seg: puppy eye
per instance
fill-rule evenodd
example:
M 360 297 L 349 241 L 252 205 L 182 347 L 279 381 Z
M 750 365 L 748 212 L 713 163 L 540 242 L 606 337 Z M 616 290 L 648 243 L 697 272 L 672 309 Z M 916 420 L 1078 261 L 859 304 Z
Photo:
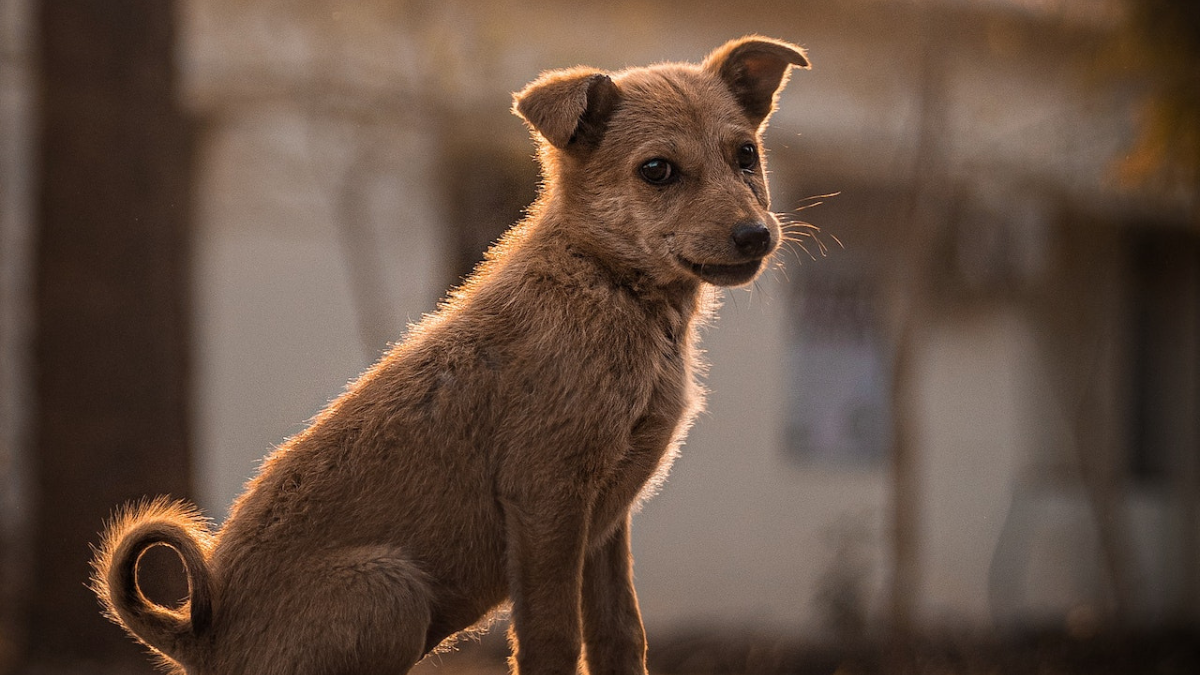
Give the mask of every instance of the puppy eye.
M 743 144 L 738 148 L 737 155 L 737 161 L 740 168 L 745 171 L 750 171 L 756 168 L 758 163 L 758 158 L 757 147 L 752 143 L 748 142 Z
M 664 159 L 657 158 L 648 161 L 641 165 L 639 172 L 642 179 L 648 183 L 654 185 L 666 185 L 677 179 L 677 171 L 672 163 Z

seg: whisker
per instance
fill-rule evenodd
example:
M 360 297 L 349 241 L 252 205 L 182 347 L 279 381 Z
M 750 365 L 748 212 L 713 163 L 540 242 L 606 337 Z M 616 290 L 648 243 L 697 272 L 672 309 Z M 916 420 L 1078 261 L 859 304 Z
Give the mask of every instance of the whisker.
M 781 223 L 781 227 L 787 229 L 787 228 L 820 231 L 821 228 L 807 221 L 799 220 L 796 216 L 789 214 L 776 214 Z
M 809 250 L 801 241 L 797 240 L 798 241 L 792 242 L 796 245 L 808 255 L 811 260 L 816 261 L 816 258 Z
M 778 273 L 782 274 L 786 283 L 790 285 L 791 281 L 789 276 L 787 273 L 787 267 L 784 265 L 782 260 L 777 260 L 770 270 L 773 273 Z
M 783 232 L 779 241 L 800 241 L 806 238 L 814 238 L 813 234 L 809 232 Z
M 828 257 L 829 247 L 818 234 L 823 233 L 820 227 L 807 222 L 798 220 L 787 214 L 776 214 L 784 217 L 781 225 L 782 241 L 795 241 L 807 252 L 807 248 L 799 241 L 806 237 L 812 239 L 821 257 Z M 844 244 L 836 235 L 825 233 L 836 243 L 838 247 L 844 249 Z
M 824 203 L 825 199 L 835 197 L 840 195 L 840 191 L 836 192 L 810 196 L 799 200 L 798 205 L 792 210 L 797 212 L 818 206 Z
M 799 264 L 800 260 L 798 253 L 795 249 L 794 244 L 790 239 L 783 239 L 781 242 L 781 246 L 796 259 Z M 782 266 L 784 261 L 778 260 L 778 265 Z
M 815 246 L 818 254 L 822 257 L 826 257 L 829 253 L 829 247 L 817 234 L 822 232 L 820 227 L 799 218 L 796 214 L 801 211 L 823 204 L 824 200 L 841 195 L 840 191 L 809 196 L 799 200 L 796 207 L 790 212 L 774 214 L 780 223 L 781 227 L 781 243 L 786 243 L 800 262 L 799 254 L 795 252 L 795 247 L 799 247 L 811 260 L 816 260 L 816 255 L 805 245 L 804 238 L 810 238 Z M 845 248 L 844 244 L 835 235 L 830 234 L 831 239 L 841 248 Z
M 810 223 L 799 221 L 794 222 L 786 222 L 782 224 L 781 229 L 788 232 L 795 232 L 820 231 L 820 228 Z
M 819 199 L 825 199 L 835 197 L 840 195 L 842 193 L 839 191 L 824 194 L 811 196 L 798 200 L 802 203 L 808 201 Z
M 817 245 L 820 253 L 822 257 L 827 257 L 828 253 L 828 248 L 823 241 L 814 235 L 812 238 Z

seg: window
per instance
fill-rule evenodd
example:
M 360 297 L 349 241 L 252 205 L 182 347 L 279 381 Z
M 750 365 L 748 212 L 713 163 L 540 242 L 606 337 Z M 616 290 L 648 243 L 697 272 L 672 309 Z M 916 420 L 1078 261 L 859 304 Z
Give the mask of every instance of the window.
M 448 187 L 447 204 L 452 230 L 449 240 L 451 263 L 455 276 L 451 283 L 457 285 L 483 257 L 483 253 L 510 227 L 519 221 L 536 196 L 538 180 L 537 167 L 530 157 L 529 141 L 523 136 L 515 136 L 512 143 L 482 141 L 475 138 L 465 129 L 457 129 L 448 145 L 445 183 Z
M 1129 302 L 1131 411 L 1129 469 L 1135 479 L 1147 482 L 1160 482 L 1167 479 L 1173 466 L 1186 466 L 1185 454 L 1200 451 L 1200 347 L 1200 238 L 1190 232 L 1143 228 L 1134 234 L 1128 248 L 1130 259 L 1130 293 Z
M 888 450 L 890 435 L 889 393 L 886 344 L 879 315 L 879 288 L 870 276 L 852 270 L 864 267 L 849 260 L 853 257 L 840 252 L 836 258 L 805 265 L 798 279 L 794 275 L 788 363 L 790 383 L 786 449 L 793 458 L 801 462 L 845 466 L 874 466 L 883 460 Z

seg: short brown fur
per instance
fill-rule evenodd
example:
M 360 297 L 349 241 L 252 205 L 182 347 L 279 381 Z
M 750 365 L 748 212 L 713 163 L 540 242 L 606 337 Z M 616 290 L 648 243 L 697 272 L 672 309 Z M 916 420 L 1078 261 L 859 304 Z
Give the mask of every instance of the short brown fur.
M 749 36 L 717 48 L 702 65 L 668 64 L 613 73 L 581 68 L 546 73 L 513 98 L 539 142 L 545 184 L 527 219 L 509 231 L 465 284 L 322 412 L 309 428 L 271 454 L 216 534 L 191 508 L 160 500 L 125 511 L 111 524 L 95 560 L 94 587 L 111 616 L 177 670 L 196 675 L 403 673 L 427 654 L 507 601 L 512 602 L 514 666 L 525 674 L 573 674 L 581 662 L 593 673 L 645 673 L 645 637 L 631 579 L 630 508 L 657 487 L 701 402 L 696 328 L 716 303 L 713 287 L 749 284 L 778 245 L 781 228 L 770 211 L 759 137 L 791 66 L 808 66 L 800 47 Z M 174 547 L 188 567 L 191 597 L 181 609 L 168 609 L 147 601 L 136 585 L 137 560 L 154 544 Z

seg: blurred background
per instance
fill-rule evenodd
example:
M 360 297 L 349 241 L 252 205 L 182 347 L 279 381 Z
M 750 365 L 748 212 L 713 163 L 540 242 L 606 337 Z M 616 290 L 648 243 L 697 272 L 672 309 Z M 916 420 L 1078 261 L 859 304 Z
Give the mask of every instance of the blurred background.
M 814 227 L 779 255 L 783 263 L 748 290 L 728 291 L 717 323 L 705 332 L 711 394 L 665 489 L 634 520 L 636 576 L 655 672 L 972 673 L 1200 673 L 1200 617 L 1200 11 L 1195 3 L 1163 0 L 806 0 L 627 2 L 416 0 L 0 0 L 0 673 L 151 673 L 148 659 L 101 615 L 86 585 L 91 544 L 115 505 L 150 494 L 192 498 L 218 523 L 263 455 L 290 435 L 439 300 L 534 197 L 538 176 L 527 131 L 509 112 L 510 95 L 545 69 L 583 64 L 612 69 L 667 60 L 697 60 L 728 39 L 755 32 L 806 46 L 814 69 L 794 73 L 767 134 L 774 209 Z M 504 671 L 502 634 L 422 668 Z M 143 577 L 167 601 L 183 594 L 169 556 Z

